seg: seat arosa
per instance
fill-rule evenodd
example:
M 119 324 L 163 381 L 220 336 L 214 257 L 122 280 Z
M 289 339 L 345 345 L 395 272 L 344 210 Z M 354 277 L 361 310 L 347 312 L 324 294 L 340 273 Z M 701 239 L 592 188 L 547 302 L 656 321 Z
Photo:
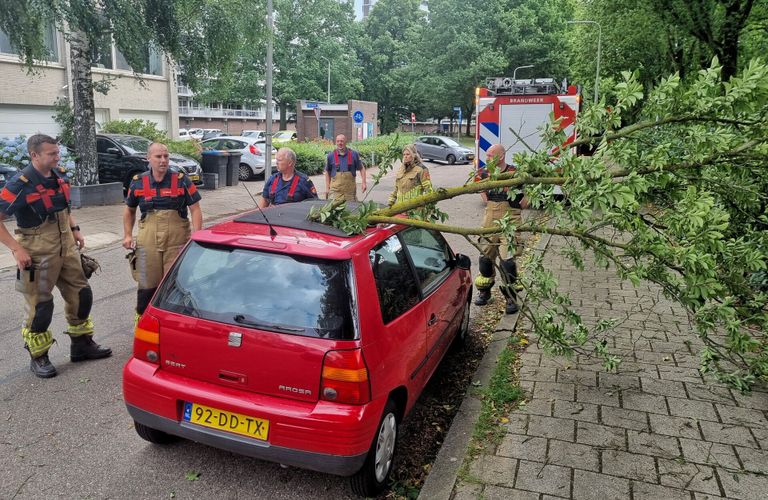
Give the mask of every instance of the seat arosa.
M 392 466 L 399 427 L 451 344 L 462 342 L 468 330 L 471 287 L 469 258 L 453 252 L 440 232 L 394 225 L 371 227 L 364 234 L 348 236 L 335 228 L 306 220 L 310 208 L 325 202 L 312 201 L 284 205 L 243 215 L 195 233 L 163 281 L 135 329 L 134 354 L 124 367 L 123 396 L 139 437 L 160 445 L 178 436 L 248 456 L 348 477 L 356 494 L 373 497 L 385 488 Z

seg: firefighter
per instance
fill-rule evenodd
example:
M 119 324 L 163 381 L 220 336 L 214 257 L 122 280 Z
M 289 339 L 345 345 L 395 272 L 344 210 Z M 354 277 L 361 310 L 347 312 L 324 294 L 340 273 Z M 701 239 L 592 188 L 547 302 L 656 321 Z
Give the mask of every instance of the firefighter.
M 150 168 L 147 172 L 134 176 L 129 188 L 123 217 L 124 229 L 123 247 L 132 251 L 130 260 L 133 276 L 138 283 L 136 310 L 136 321 L 142 315 L 161 280 L 190 236 L 190 214 L 192 230 L 196 231 L 202 229 L 202 212 L 200 206 L 201 197 L 194 184 L 184 174 L 169 167 L 169 151 L 163 143 L 152 143 L 148 149 L 147 156 Z M 138 235 L 134 242 L 133 235 L 137 206 L 141 212 Z
M 335 199 L 340 197 L 347 201 L 357 201 L 356 188 L 356 174 L 360 171 L 362 192 L 366 192 L 366 172 L 358 152 L 346 147 L 346 137 L 342 133 L 335 138 L 336 149 L 327 155 L 324 171 L 326 199 Z
M 16 239 L 11 235 L 4 224 L 0 223 L 0 241 L 11 250 L 17 264 L 16 289 L 22 293 L 26 301 L 26 318 L 21 329 L 26 348 L 31 356 L 30 369 L 38 378 L 56 377 L 57 371 L 48 358 L 48 352 L 54 341 L 50 327 L 54 307 L 52 291 L 56 285 L 65 301 L 65 315 L 68 325 L 66 332 L 71 338 L 70 357 L 73 362 L 109 357 L 112 353 L 111 349 L 100 346 L 93 341 L 94 325 L 90 315 L 92 304 L 92 292 L 84 273 L 79 252 L 85 245 L 84 237 L 70 210 L 70 187 L 64 171 L 57 166 L 60 159 L 59 146 L 54 138 L 42 134 L 30 136 L 27 144 L 32 163 L 11 178 L 0 194 L 0 222 L 12 215 L 16 218 Z
M 495 282 L 495 275 L 494 262 L 500 257 L 499 266 L 501 270 L 503 283 L 500 288 L 506 300 L 505 314 L 515 314 L 518 310 L 515 283 L 517 279 L 517 269 L 515 259 L 522 251 L 522 247 L 516 237 L 515 246 L 515 255 L 509 255 L 507 242 L 499 234 L 486 239 L 485 243 L 481 242 L 482 254 L 479 259 L 479 274 L 475 280 L 475 285 L 479 293 L 474 304 L 481 306 L 487 304 L 491 296 L 491 289 Z M 482 193 L 487 202 L 484 214 L 483 227 L 492 227 L 495 221 L 504 218 L 508 212 L 517 226 L 522 222 L 521 209 L 527 206 L 527 200 L 520 194 L 513 200 L 508 199 L 506 188 L 498 188 Z M 506 152 L 502 144 L 494 144 L 487 151 L 488 161 L 496 161 L 499 172 L 513 171 L 515 167 L 507 166 L 505 159 Z M 487 171 L 481 171 L 478 176 L 480 180 L 488 177 Z
M 276 154 L 277 171 L 265 182 L 262 197 L 258 202 L 259 207 L 263 209 L 270 205 L 277 205 L 285 203 L 296 202 L 317 197 L 316 189 L 307 175 L 295 169 L 297 159 L 294 151 L 287 147 L 281 147 Z
M 415 145 L 410 144 L 405 146 L 402 153 L 403 157 L 401 166 L 397 172 L 394 191 L 390 195 L 388 201 L 389 206 L 408 200 L 433 191 L 432 185 L 428 169 L 422 164 L 422 160 L 417 151 Z

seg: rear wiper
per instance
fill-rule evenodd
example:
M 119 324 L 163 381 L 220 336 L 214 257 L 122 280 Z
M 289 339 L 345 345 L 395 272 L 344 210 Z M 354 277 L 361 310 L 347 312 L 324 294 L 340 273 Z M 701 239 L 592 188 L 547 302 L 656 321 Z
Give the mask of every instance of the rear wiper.
M 305 333 L 305 328 L 291 327 L 269 323 L 260 322 L 248 319 L 243 314 L 238 314 L 233 317 L 235 322 L 252 327 L 284 333 Z

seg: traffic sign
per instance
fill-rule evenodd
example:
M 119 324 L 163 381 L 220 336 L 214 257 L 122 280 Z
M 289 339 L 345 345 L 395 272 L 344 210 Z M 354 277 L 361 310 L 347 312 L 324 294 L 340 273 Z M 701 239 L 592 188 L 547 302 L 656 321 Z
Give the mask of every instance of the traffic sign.
M 307 109 L 316 109 L 319 107 L 319 103 L 313 102 L 307 102 L 306 105 Z
M 353 119 L 355 123 L 362 123 L 364 119 L 364 115 L 362 111 L 358 110 L 356 111 L 355 111 L 353 115 Z
M 461 107 L 459 106 L 454 106 L 453 109 L 454 112 L 460 113 L 461 111 Z
M 411 115 L 411 122 L 414 123 L 415 123 L 416 119 L 416 117 L 415 113 L 412 112 Z

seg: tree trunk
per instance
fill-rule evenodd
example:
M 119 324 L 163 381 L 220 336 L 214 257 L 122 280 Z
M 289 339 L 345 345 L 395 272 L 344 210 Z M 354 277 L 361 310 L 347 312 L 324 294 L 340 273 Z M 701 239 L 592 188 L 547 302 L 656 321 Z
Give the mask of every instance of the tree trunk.
M 472 113 L 474 109 L 473 105 L 466 108 L 465 109 L 467 118 L 466 131 L 466 136 L 470 138 L 471 128 L 471 119 Z
M 73 184 L 80 186 L 98 183 L 98 160 L 96 147 L 95 114 L 91 67 L 91 54 L 88 39 L 84 32 L 73 32 L 70 38 L 70 52 L 72 68 L 73 101 L 74 115 L 74 145 L 77 158 Z
M 279 113 L 280 117 L 279 120 L 280 126 L 279 130 L 286 130 L 287 126 L 287 104 L 280 101 L 279 106 Z M 299 118 L 297 115 L 297 121 Z

